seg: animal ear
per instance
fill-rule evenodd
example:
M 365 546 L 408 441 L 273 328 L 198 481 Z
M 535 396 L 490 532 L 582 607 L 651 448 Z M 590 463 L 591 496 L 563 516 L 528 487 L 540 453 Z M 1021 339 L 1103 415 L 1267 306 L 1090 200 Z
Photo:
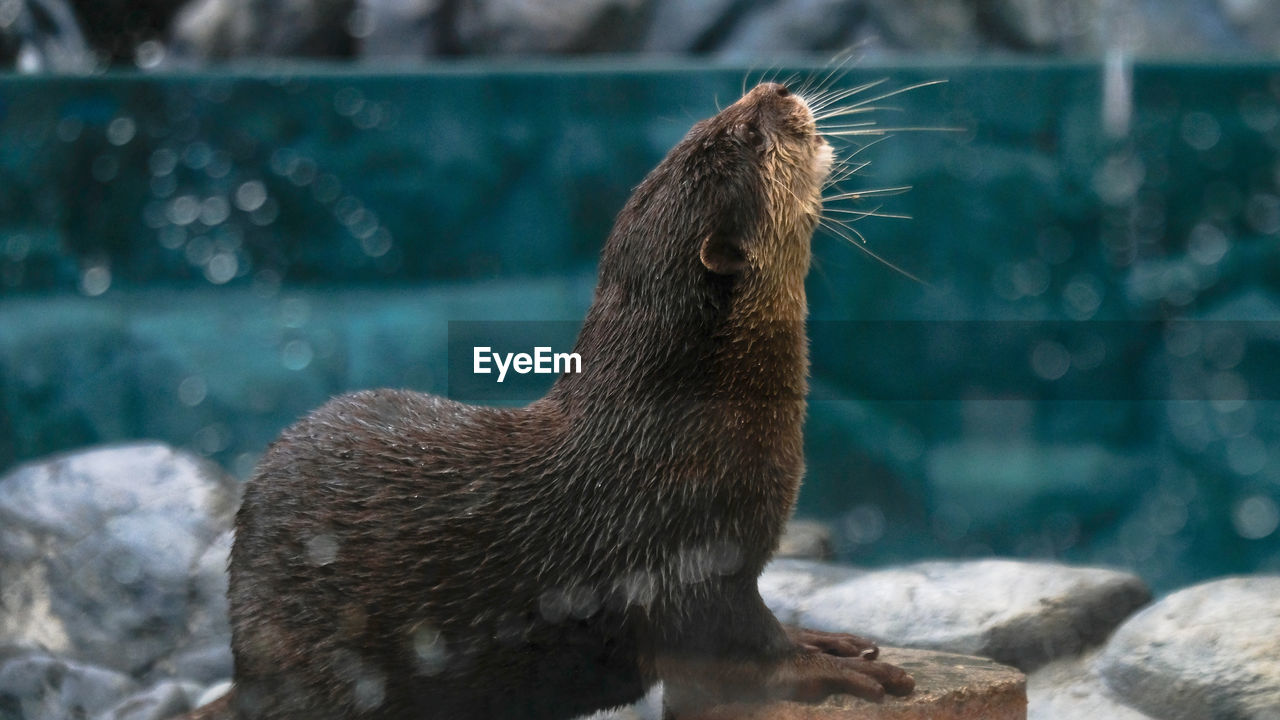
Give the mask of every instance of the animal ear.
M 700 259 L 703 265 L 710 271 L 720 275 L 738 275 L 747 265 L 746 257 L 736 236 L 716 232 L 712 232 L 703 239 L 700 250 Z

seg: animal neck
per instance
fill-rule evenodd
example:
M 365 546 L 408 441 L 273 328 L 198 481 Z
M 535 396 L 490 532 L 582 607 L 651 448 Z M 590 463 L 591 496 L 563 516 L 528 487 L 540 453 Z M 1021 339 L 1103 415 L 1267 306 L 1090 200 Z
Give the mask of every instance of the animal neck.
M 728 284 L 703 297 L 675 298 L 668 296 L 654 303 L 602 286 L 580 332 L 575 350 L 582 358 L 582 373 L 561 376 L 549 395 L 569 411 L 616 418 L 621 432 L 641 432 L 647 427 L 662 435 L 683 431 L 732 438 L 740 431 L 749 431 L 757 441 L 798 443 L 802 429 L 808 365 L 803 286 L 779 305 L 776 298 L 758 296 Z

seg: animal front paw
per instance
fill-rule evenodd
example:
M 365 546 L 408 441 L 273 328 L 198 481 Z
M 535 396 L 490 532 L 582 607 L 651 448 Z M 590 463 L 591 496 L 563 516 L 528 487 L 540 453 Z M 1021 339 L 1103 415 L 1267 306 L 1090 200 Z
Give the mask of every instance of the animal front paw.
M 774 696 L 804 702 L 817 702 L 833 694 L 849 694 L 875 702 L 881 702 L 886 694 L 901 696 L 909 695 L 916 685 L 912 676 L 902 669 L 887 663 L 856 657 L 838 656 L 821 652 L 809 652 L 796 655 L 781 667 L 772 679 Z
M 857 635 L 827 632 L 791 626 L 787 626 L 786 631 L 788 636 L 797 647 L 807 652 L 820 653 L 847 658 L 857 658 L 869 661 L 877 660 L 879 649 L 874 641 Z

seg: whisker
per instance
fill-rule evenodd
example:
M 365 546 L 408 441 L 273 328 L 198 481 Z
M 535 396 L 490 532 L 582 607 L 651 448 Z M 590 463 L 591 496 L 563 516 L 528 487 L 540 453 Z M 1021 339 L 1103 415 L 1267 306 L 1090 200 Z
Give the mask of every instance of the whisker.
M 869 121 L 844 123 L 838 124 L 819 126 L 819 132 L 824 133 L 837 130 L 848 129 L 853 129 L 876 126 L 875 120 L 867 120 Z
M 867 244 L 867 240 L 863 234 L 851 226 L 847 224 L 822 215 L 819 219 L 819 226 L 859 246 Z
M 824 219 L 819 223 L 829 231 L 844 239 L 874 259 L 914 281 L 931 288 L 934 286 L 876 253 L 866 246 L 866 237 L 853 228 L 843 225 L 831 225 Z M 862 240 L 860 242 L 846 234 L 846 229 Z
M 813 77 L 806 83 L 801 94 L 807 93 L 812 88 L 829 88 L 833 84 L 839 82 L 853 67 L 848 62 L 857 50 L 852 46 L 838 52 L 828 60 L 827 65 L 830 68 L 820 81 Z
M 868 81 L 858 85 L 840 90 L 832 90 L 822 99 L 827 100 L 844 99 L 862 93 L 879 86 L 889 81 L 888 76 L 874 80 Z
M 845 200 L 858 200 L 870 197 L 885 197 L 903 194 L 911 190 L 912 186 L 897 186 L 899 187 L 882 188 L 878 188 L 842 193 L 823 198 L 825 202 L 831 202 Z
M 853 157 L 882 142 L 890 138 L 887 136 L 883 136 L 856 146 L 853 151 L 850 157 Z M 862 166 L 869 164 L 869 161 L 865 161 Z
M 869 217 L 910 220 L 913 218 L 910 215 L 879 212 L 879 207 L 871 210 L 862 210 L 839 208 L 824 208 L 824 213 L 828 212 L 846 214 L 854 216 L 853 220 Z
M 875 102 L 918 89 L 941 84 L 945 84 L 948 80 L 942 79 L 925 81 L 893 90 L 874 97 L 862 99 L 853 104 L 852 107 L 867 105 Z
M 819 96 L 815 100 L 814 104 L 810 106 L 812 111 L 816 113 L 826 108 L 835 103 L 840 102 L 848 98 L 876 87 L 888 81 L 888 78 L 882 78 L 855 87 L 837 91 L 830 91 Z
M 902 126 L 898 127 L 871 127 L 832 131 L 824 130 L 822 134 L 830 136 L 880 136 L 900 132 L 964 132 L 965 128 L 954 128 L 930 126 Z
M 832 173 L 823 185 L 823 191 L 833 187 L 839 190 L 839 184 L 851 179 L 871 164 L 869 161 L 858 163 L 847 163 L 837 172 Z
M 851 106 L 841 107 L 815 115 L 814 118 L 815 122 L 819 122 L 838 117 L 876 112 L 904 112 L 903 108 L 895 106 L 889 106 L 869 105 L 853 107 Z

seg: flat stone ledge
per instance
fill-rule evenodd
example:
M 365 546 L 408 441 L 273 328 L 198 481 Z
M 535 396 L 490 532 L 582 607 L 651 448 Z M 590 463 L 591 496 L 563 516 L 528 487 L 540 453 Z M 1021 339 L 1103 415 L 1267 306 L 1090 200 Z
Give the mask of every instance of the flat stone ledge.
M 735 704 L 718 707 L 694 717 L 682 717 L 675 720 L 1025 720 L 1027 716 L 1026 678 L 1020 671 L 984 658 L 933 651 L 885 647 L 881 652 L 881 659 L 904 668 L 916 678 L 916 690 L 906 698 L 886 698 L 885 702 L 878 704 L 847 696 L 834 696 L 819 704 L 780 702 L 758 705 Z

